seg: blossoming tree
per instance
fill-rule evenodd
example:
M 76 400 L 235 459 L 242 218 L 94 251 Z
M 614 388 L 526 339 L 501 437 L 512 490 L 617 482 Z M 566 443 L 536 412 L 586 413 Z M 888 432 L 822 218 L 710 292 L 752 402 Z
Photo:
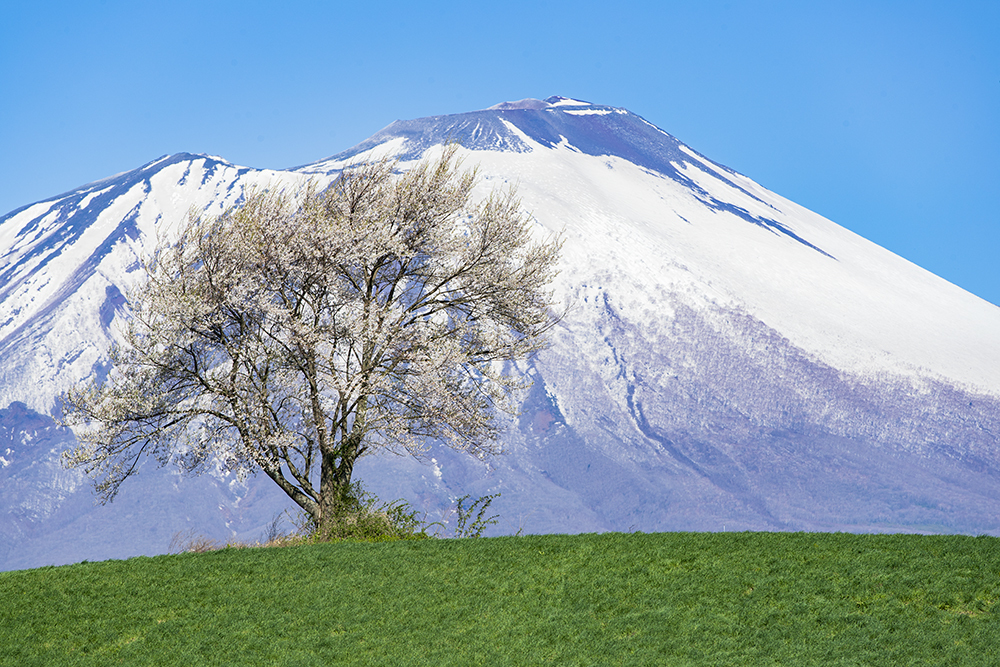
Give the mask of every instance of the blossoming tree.
M 104 382 L 78 387 L 65 395 L 65 421 L 76 429 L 80 445 L 66 456 L 66 464 L 87 469 L 106 503 L 147 455 L 195 474 L 218 459 L 241 471 L 262 471 L 297 503 L 321 532 L 348 496 L 354 464 L 361 455 L 378 450 L 415 452 L 432 439 L 481 457 L 496 452 L 501 412 L 513 413 L 524 379 L 510 363 L 539 351 L 553 322 L 548 285 L 555 273 L 559 241 L 535 242 L 513 191 L 497 192 L 474 204 L 475 173 L 462 171 L 452 149 L 436 162 L 425 162 L 399 175 L 396 164 L 386 159 L 349 168 L 324 192 L 310 186 L 300 193 L 249 192 L 243 204 L 213 219 L 191 218 L 175 244 L 161 246 L 147 265 L 148 281 L 128 296 L 132 313 L 121 343 L 112 350 L 112 371 Z

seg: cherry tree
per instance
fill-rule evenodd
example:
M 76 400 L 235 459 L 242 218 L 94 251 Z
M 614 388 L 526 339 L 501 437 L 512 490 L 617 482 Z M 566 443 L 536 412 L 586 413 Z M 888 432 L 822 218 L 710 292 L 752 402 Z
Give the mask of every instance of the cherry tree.
M 105 381 L 78 387 L 64 395 L 66 422 L 76 430 L 80 446 L 66 455 L 66 463 L 90 472 L 104 501 L 110 501 L 147 456 L 195 474 L 220 461 L 238 471 L 265 473 L 305 512 L 321 533 L 348 496 L 357 458 L 380 449 L 414 454 L 434 440 L 482 458 L 496 452 L 502 413 L 514 413 L 526 380 L 511 363 L 540 351 L 554 322 L 549 284 L 555 274 L 560 241 L 535 241 L 513 190 L 495 191 L 483 200 L 474 200 L 475 172 L 463 171 L 453 148 L 441 157 L 398 174 L 398 163 L 385 159 L 348 168 L 323 192 L 313 185 L 295 193 L 269 190 L 250 192 L 242 204 L 215 218 L 191 217 L 176 243 L 160 246 L 147 264 L 148 281 L 129 295 L 131 314 L 121 342 L 111 352 L 112 370 Z

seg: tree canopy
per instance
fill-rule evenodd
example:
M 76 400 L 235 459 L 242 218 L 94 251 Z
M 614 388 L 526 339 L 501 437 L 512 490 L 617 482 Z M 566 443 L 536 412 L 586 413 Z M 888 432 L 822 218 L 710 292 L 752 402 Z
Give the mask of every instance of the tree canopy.
M 355 461 L 362 455 L 379 450 L 416 453 L 431 440 L 483 457 L 496 452 L 502 412 L 513 413 L 525 380 L 512 363 L 541 349 L 552 323 L 550 280 L 555 276 L 559 241 L 534 241 L 513 189 L 496 191 L 477 203 L 472 196 L 476 173 L 463 170 L 452 149 L 439 160 L 420 164 L 400 174 L 394 161 L 383 160 L 350 167 L 322 192 L 313 184 L 299 192 L 250 191 L 242 204 L 215 218 L 191 217 L 175 243 L 161 245 L 146 266 L 148 281 L 128 295 L 132 315 L 111 355 L 112 369 L 105 381 L 77 387 L 64 396 L 65 421 L 75 429 L 80 445 L 66 456 L 67 465 L 86 468 L 105 502 L 111 500 L 147 455 L 195 474 L 218 461 L 240 471 L 262 471 L 298 504 L 321 531 L 349 490 Z

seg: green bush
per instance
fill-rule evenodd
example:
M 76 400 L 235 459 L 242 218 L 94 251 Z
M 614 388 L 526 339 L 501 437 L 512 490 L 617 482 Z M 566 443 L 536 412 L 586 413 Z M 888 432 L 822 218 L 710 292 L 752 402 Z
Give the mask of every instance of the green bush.
M 379 542 L 400 540 L 427 539 L 433 536 L 426 531 L 434 524 L 425 523 L 420 512 L 413 509 L 409 503 L 403 500 L 384 502 L 364 488 L 361 480 L 351 483 L 349 491 L 336 507 L 335 519 L 321 532 L 316 524 L 305 513 L 299 516 L 296 533 L 282 540 L 298 543 L 312 543 L 347 540 L 369 542 Z

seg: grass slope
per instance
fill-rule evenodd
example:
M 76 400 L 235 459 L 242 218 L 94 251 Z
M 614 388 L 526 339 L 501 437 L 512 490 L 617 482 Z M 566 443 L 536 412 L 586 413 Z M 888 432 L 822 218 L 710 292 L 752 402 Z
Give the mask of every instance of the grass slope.
M 324 544 L 291 548 L 237 549 L 0 573 L 0 664 L 5 665 L 419 665 L 991 665 L 1000 642 L 1000 539 L 983 537 L 769 533 L 709 534 L 669 533 L 512 537 L 508 538 Z

